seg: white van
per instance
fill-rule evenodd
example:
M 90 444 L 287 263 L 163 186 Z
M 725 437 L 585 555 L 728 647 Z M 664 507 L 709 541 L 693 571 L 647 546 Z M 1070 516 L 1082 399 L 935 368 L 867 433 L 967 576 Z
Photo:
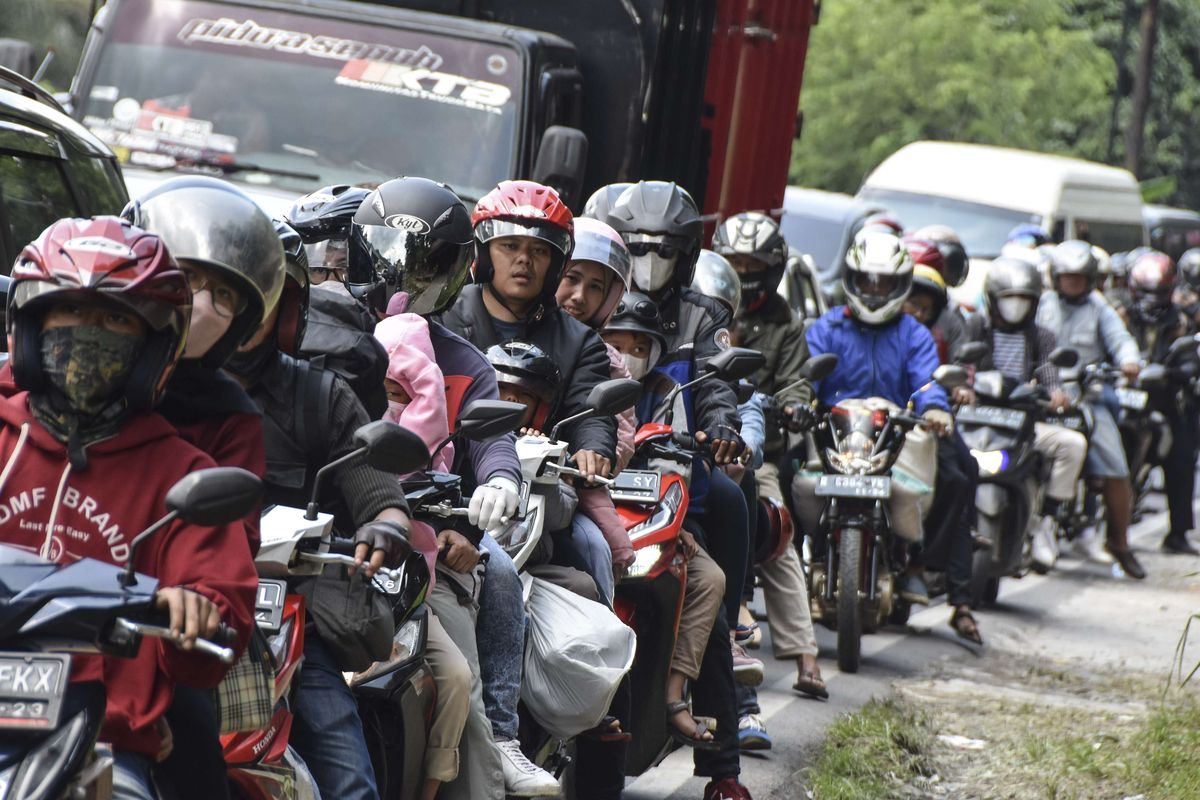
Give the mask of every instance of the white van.
M 1053 241 L 1081 238 L 1112 252 L 1126 251 L 1148 243 L 1141 196 L 1135 177 L 1126 170 L 1078 159 L 983 145 L 926 141 L 909 144 L 887 158 L 866 179 L 857 197 L 888 207 L 909 231 L 931 223 L 947 224 L 959 234 L 973 262 L 967 285 L 954 293 L 961 301 L 976 302 L 984 275 L 977 262 L 997 257 L 1011 229 L 1022 223 L 1036 223 L 1048 231 Z

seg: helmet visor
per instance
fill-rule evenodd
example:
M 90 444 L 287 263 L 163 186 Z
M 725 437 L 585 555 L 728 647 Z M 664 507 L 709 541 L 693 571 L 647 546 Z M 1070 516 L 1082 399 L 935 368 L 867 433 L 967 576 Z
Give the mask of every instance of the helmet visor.
M 363 225 L 351 240 L 348 264 L 349 282 L 366 284 L 382 279 L 392 291 L 402 291 L 408 294 L 407 312 L 423 315 L 442 311 L 453 301 L 465 280 L 473 250 L 473 243 L 459 244 L 402 229 L 375 225 Z
M 552 224 L 525 220 L 518 221 L 503 219 L 484 219 L 475 226 L 475 234 L 478 241 L 485 244 L 494 239 L 513 236 L 531 237 L 545 242 L 558 251 L 564 259 L 572 250 L 572 237 L 570 231 Z
M 847 290 L 855 295 L 867 308 L 878 309 L 908 293 L 912 284 L 912 273 L 900 275 L 860 271 L 855 270 L 848 273 Z

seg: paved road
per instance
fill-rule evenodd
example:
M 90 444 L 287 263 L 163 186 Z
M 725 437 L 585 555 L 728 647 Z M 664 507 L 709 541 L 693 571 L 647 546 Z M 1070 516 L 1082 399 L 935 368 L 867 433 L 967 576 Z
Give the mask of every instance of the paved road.
M 795 675 L 793 664 L 770 659 L 769 639 L 759 654 L 765 657 L 767 676 L 759 695 L 766 723 L 774 741 L 774 750 L 763 756 L 742 757 L 743 781 L 759 800 L 766 798 L 803 798 L 800 771 L 810 764 L 828 725 L 839 716 L 889 692 L 894 678 L 915 674 L 934 661 L 1002 658 L 1005 650 L 1069 657 L 1149 671 L 1165 671 L 1184 621 L 1200 607 L 1200 584 L 1189 574 L 1200 569 L 1200 559 L 1158 555 L 1157 548 L 1165 529 L 1165 514 L 1159 510 L 1134 527 L 1132 541 L 1151 575 L 1144 584 L 1113 578 L 1104 567 L 1064 558 L 1052 574 L 1003 582 L 998 608 L 978 615 L 987 646 L 980 649 L 955 637 L 948 625 L 949 610 L 944 604 L 912 614 L 908 631 L 893 628 L 863 638 L 863 665 L 857 674 L 839 673 L 832 657 L 837 647 L 834 633 L 818 626 L 817 636 L 824 655 L 821 666 L 832 696 L 828 703 L 804 698 L 791 691 Z M 660 766 L 630 784 L 624 796 L 630 800 L 700 799 L 705 780 L 691 776 L 691 754 L 680 751 L 669 756 Z

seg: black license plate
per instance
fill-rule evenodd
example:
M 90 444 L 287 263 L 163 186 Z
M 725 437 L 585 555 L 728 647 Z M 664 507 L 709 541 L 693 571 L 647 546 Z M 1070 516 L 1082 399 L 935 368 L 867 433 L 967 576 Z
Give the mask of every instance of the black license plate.
M 1121 408 L 1134 411 L 1141 411 L 1145 409 L 1148 403 L 1148 393 L 1142 390 L 1124 387 L 1118 387 L 1116 390 L 1117 397 Z
M 281 580 L 260 579 L 258 589 L 255 612 L 255 619 L 259 628 L 267 633 L 274 633 L 279 631 L 281 626 L 286 592 L 286 582 Z
M 886 499 L 890 497 L 891 485 L 889 476 L 863 476 L 821 475 L 818 480 L 815 492 L 816 496 L 873 499 Z
M 657 503 L 660 497 L 660 475 L 657 471 L 634 470 L 624 470 L 615 477 L 614 482 L 610 487 L 610 495 L 616 500 L 639 503 Z
M 0 729 L 13 730 L 53 730 L 58 725 L 62 702 L 69 676 L 70 656 L 63 654 L 2 652 L 0 656 Z
M 984 425 L 1013 430 L 1020 430 L 1026 421 L 1026 412 L 1017 409 L 989 406 L 968 406 L 960 407 L 956 415 L 957 421 L 964 424 Z

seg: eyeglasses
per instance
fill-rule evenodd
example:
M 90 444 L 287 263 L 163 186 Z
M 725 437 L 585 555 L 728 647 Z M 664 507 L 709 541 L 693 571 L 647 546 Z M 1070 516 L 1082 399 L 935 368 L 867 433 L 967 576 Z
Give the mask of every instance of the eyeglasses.
M 682 250 L 676 246 L 663 242 L 631 242 L 626 245 L 630 254 L 635 257 L 641 257 L 652 253 L 656 253 L 661 257 L 665 259 L 671 259 L 681 254 Z
M 191 267 L 184 267 L 183 270 L 193 295 L 208 288 L 214 310 L 220 315 L 227 318 L 233 317 L 245 310 L 249 302 L 237 291 L 221 281 L 216 277 Z
M 311 282 L 315 285 L 323 283 L 330 280 L 335 280 L 342 283 L 346 283 L 346 270 L 340 268 L 314 267 L 309 269 Z

